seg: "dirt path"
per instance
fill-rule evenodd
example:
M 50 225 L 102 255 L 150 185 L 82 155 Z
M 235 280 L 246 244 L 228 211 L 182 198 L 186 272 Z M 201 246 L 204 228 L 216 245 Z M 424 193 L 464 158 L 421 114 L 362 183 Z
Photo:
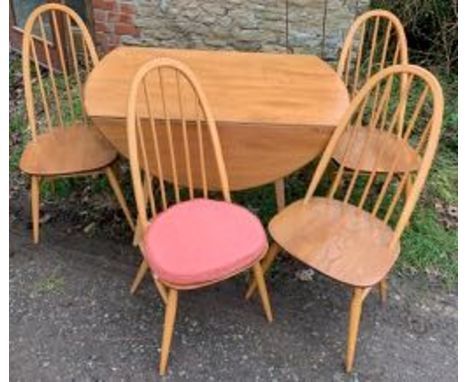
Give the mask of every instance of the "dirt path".
M 257 300 L 246 302 L 242 299 L 245 283 L 243 277 L 195 292 L 182 294 L 167 381 L 455 381 L 457 377 L 457 296 L 443 291 L 425 290 L 417 282 L 394 277 L 391 281 L 390 299 L 387 306 L 381 307 L 375 292 L 366 301 L 361 329 L 355 373 L 349 377 L 343 373 L 342 363 L 346 326 L 349 291 L 317 274 L 308 282 L 298 280 L 294 275 L 300 265 L 283 260 L 281 269 L 269 283 L 275 317 L 273 324 L 267 324 Z M 33 246 L 25 221 L 16 220 L 11 224 L 10 239 L 10 377 L 12 381 L 148 381 L 157 380 L 156 367 L 163 319 L 160 301 L 148 277 L 135 297 L 129 296 L 128 287 L 139 260 L 139 254 L 128 244 L 88 238 L 77 234 L 66 234 L 63 226 L 44 227 L 41 245 Z

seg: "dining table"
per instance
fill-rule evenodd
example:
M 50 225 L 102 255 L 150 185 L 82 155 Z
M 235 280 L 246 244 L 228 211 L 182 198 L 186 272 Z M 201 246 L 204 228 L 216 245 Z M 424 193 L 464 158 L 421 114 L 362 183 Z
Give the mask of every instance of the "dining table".
M 308 163 L 320 155 L 349 104 L 349 97 L 346 87 L 331 65 L 315 55 L 226 51 L 213 51 L 186 49 L 173 49 L 127 46 L 121 46 L 106 54 L 89 75 L 84 88 L 84 104 L 86 112 L 93 124 L 121 155 L 128 158 L 126 123 L 128 96 L 133 77 L 143 63 L 158 57 L 167 57 L 181 61 L 191 68 L 203 88 L 217 125 L 231 190 L 243 190 L 279 181 Z M 218 184 L 209 184 L 208 188 L 215 190 Z M 214 166 L 208 171 L 216 171 Z

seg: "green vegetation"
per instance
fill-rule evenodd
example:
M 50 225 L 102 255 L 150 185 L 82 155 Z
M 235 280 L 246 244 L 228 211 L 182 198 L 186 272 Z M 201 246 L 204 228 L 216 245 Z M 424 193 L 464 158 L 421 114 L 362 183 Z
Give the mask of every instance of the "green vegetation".
M 438 152 L 433 165 L 422 197 L 414 213 L 410 224 L 403 236 L 402 254 L 399 264 L 401 269 L 421 270 L 431 274 L 441 276 L 442 280 L 446 282 L 449 287 L 454 287 L 457 281 L 458 273 L 458 218 L 457 214 L 458 194 L 458 166 L 457 162 L 458 140 L 457 127 L 458 122 L 457 111 L 458 100 L 456 85 L 456 78 L 448 80 L 439 74 L 444 90 L 444 95 L 446 100 L 442 136 L 439 142 Z
M 36 293 L 61 293 L 64 289 L 65 285 L 65 281 L 63 277 L 57 275 L 60 269 L 57 267 L 49 276 L 44 279 L 39 281 L 34 284 L 33 289 Z

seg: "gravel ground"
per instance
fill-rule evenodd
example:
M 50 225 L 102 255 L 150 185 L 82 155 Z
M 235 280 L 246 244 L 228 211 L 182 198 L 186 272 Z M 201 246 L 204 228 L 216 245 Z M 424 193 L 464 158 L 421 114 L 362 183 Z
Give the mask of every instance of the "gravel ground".
M 343 371 L 343 355 L 345 346 L 349 290 L 317 274 L 308 281 L 302 281 L 296 275 L 302 265 L 283 260 L 278 272 L 268 281 L 275 317 L 271 325 L 266 322 L 258 300 L 244 302 L 245 278 L 241 277 L 197 291 L 182 293 L 179 308 L 168 374 L 163 381 L 455 381 L 457 377 L 457 295 L 435 288 L 427 287 L 424 281 L 392 277 L 389 300 L 386 306 L 380 306 L 377 293 L 371 293 L 365 303 L 354 374 L 346 375 Z M 90 238 L 78 233 L 68 233 L 63 225 L 44 224 L 40 245 L 33 245 L 26 220 L 12 219 L 10 230 L 10 380 L 16 381 L 160 381 L 156 374 L 163 319 L 162 305 L 148 276 L 135 296 L 130 295 L 128 289 L 139 260 L 139 253 L 124 240 Z

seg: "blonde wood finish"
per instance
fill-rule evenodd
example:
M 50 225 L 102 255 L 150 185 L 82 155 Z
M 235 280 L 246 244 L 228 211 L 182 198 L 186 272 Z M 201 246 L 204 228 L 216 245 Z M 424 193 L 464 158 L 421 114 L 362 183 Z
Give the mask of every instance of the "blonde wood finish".
M 141 238 L 142 240 L 143 235 L 142 228 L 141 228 L 139 223 L 139 219 L 137 217 L 137 220 L 134 234 L 133 241 L 133 245 L 135 246 L 139 245 Z M 148 195 L 147 193 L 148 189 L 147 187 L 143 187 L 145 192 L 145 201 L 148 202 Z
M 92 127 L 88 128 L 84 127 L 82 123 L 78 122 L 65 129 L 60 128 L 54 129 L 49 132 L 38 135 L 35 140 L 28 143 L 22 155 L 19 166 L 21 170 L 26 173 L 44 176 L 54 176 L 88 172 L 107 167 L 115 161 L 117 157 L 117 153 L 107 141 Z
M 398 159 L 394 166 L 394 173 L 400 173 L 411 172 L 417 170 L 420 164 L 421 159 L 415 148 L 394 134 L 387 131 L 376 130 L 369 138 L 366 129 L 368 127 L 362 127 L 356 130 L 344 132 L 338 144 L 336 152 L 333 157 L 337 162 L 343 164 L 344 168 L 355 169 L 359 166 L 360 171 L 372 172 L 374 168 L 376 172 L 388 172 L 392 167 L 394 158 L 398 153 Z M 348 140 L 350 141 L 348 153 L 346 152 Z
M 134 233 L 133 240 L 132 242 L 133 246 L 137 246 L 139 243 L 141 239 L 142 232 L 141 231 L 141 227 L 140 227 L 138 219 L 137 220 Z
M 271 266 L 271 265 L 282 248 L 275 242 L 273 242 L 270 246 L 270 247 L 265 257 L 262 261 L 261 264 L 263 273 L 265 273 Z M 257 287 L 257 282 L 255 278 L 253 278 L 250 283 L 247 291 L 245 297 L 246 299 L 250 299 L 255 291 Z
M 39 221 L 40 199 L 40 178 L 37 176 L 31 176 L 31 211 L 33 226 L 33 240 L 36 245 L 39 241 Z
M 90 34 L 81 18 L 71 9 L 63 5 L 55 3 L 50 3 L 38 7 L 31 13 L 25 25 L 22 50 L 23 56 L 23 72 L 27 113 L 33 141 L 40 133 L 44 131 L 37 119 L 38 114 L 43 111 L 46 118 L 46 131 L 51 131 L 55 126 L 64 127 L 64 122 L 68 113 L 75 118 L 72 97 L 76 85 L 80 91 L 81 98 L 81 85 L 87 75 L 87 71 L 80 71 L 80 62 L 76 56 L 85 52 L 90 58 L 93 68 L 98 62 L 98 57 Z M 59 54 L 61 58 L 61 70 L 64 75 L 64 82 L 60 87 L 49 57 L 48 40 L 44 29 L 43 20 L 47 17 L 52 20 L 53 29 Z M 48 75 L 42 74 L 36 52 L 36 47 L 39 43 L 43 45 L 46 52 Z M 83 46 L 75 47 L 71 29 L 77 29 L 83 38 Z M 73 48 L 68 57 L 63 58 L 65 49 L 63 45 L 68 42 L 62 39 L 61 32 L 65 38 L 69 38 L 68 44 Z M 37 86 L 40 96 L 40 101 L 36 99 L 33 88 Z M 58 25 L 58 17 L 62 22 L 61 28 L 65 30 L 60 31 Z M 33 35 L 39 26 L 41 36 Z M 66 59 L 72 60 L 73 65 L 67 65 Z M 84 113 L 81 120 L 85 121 Z M 31 60 L 34 64 L 31 69 Z M 63 98 L 67 99 L 66 103 Z
M 135 293 L 137 289 L 147 272 L 149 267 L 147 262 L 143 259 L 135 276 L 130 289 L 130 293 L 133 294 Z M 140 248 L 143 253 L 143 250 L 141 246 L 140 247 Z M 137 222 L 137 229 L 139 225 Z
M 346 356 L 345 363 L 345 368 L 347 373 L 351 372 L 353 367 L 356 347 L 357 340 L 359 329 L 360 319 L 362 311 L 362 305 L 366 296 L 369 292 L 371 288 L 361 288 L 357 287 L 353 289 L 353 294 L 350 305 L 349 319 L 348 330 L 348 339 Z
M 253 267 L 253 271 L 257 286 L 258 286 L 259 292 L 264 310 L 268 321 L 272 323 L 273 317 L 268 294 L 265 282 L 262 267 L 258 261 Z
M 164 303 L 167 304 L 168 302 L 168 288 L 164 285 L 153 275 L 153 279 L 156 287 Z
M 175 289 L 169 289 L 167 303 L 165 312 L 164 327 L 162 341 L 160 361 L 159 368 L 159 372 L 161 376 L 166 374 L 169 355 L 171 345 L 175 322 L 177 309 L 178 299 L 178 291 Z
M 239 190 L 274 182 L 304 165 L 321 153 L 338 121 L 349 102 L 346 89 L 338 76 L 329 65 L 314 56 L 274 54 L 120 47 L 108 54 L 90 75 L 85 88 L 85 106 L 94 123 L 120 153 L 128 158 L 128 149 L 124 118 L 127 98 L 132 78 L 140 65 L 155 57 L 169 57 L 177 59 L 189 65 L 197 76 L 212 107 L 213 116 L 217 123 L 231 189 Z M 174 96 L 176 79 L 172 78 L 167 79 L 168 113 L 177 115 L 179 102 Z M 206 162 L 208 189 L 219 189 L 217 171 L 212 160 Z M 196 130 L 190 122 L 194 116 L 190 114 L 192 109 L 185 110 L 188 135 L 196 134 Z M 143 98 L 139 98 L 138 110 L 144 118 L 148 115 Z M 150 158 L 149 167 L 154 176 L 158 173 L 156 158 Z M 151 86 L 148 90 L 151 99 L 161 94 L 158 86 Z M 174 142 L 182 142 L 182 129 L 174 129 Z M 160 106 L 155 112 L 155 119 L 163 120 L 165 116 Z M 196 140 L 189 138 L 189 150 L 197 149 Z M 181 186 L 188 186 L 188 178 L 180 177 Z M 164 163 L 170 154 L 168 149 L 162 153 Z M 202 144 L 206 148 L 210 146 L 206 135 Z M 171 171 L 165 172 L 165 176 L 171 178 Z M 183 155 L 183 150 L 176 150 L 176 154 Z M 150 123 L 143 118 L 143 125 Z M 182 160 L 180 167 L 186 167 Z
M 107 166 L 105 170 L 106 175 L 113 191 L 120 206 L 125 216 L 128 223 L 132 230 L 136 230 L 129 210 L 122 191 L 120 187 L 115 173 L 111 166 Z
M 399 19 L 389 11 L 383 10 L 371 10 L 358 17 L 351 27 L 346 37 L 340 57 L 337 72 L 346 84 L 352 99 L 373 74 L 389 66 L 396 64 L 408 64 L 408 54 L 407 43 L 404 29 Z M 393 164 L 388 160 L 394 156 L 393 150 L 401 150 L 402 154 L 394 169 L 395 173 L 416 170 L 420 160 L 416 151 L 404 140 L 400 140 L 399 128 L 388 130 L 384 126 L 369 138 L 369 142 L 366 144 L 364 139 L 368 137 L 364 126 L 361 131 L 357 131 L 351 142 L 352 151 L 347 155 L 347 161 L 343 163 L 343 157 L 349 137 L 345 136 L 350 132 L 345 132 L 334 155 L 335 160 L 350 169 L 355 169 L 360 160 L 359 153 L 364 151 L 361 145 L 367 145 L 360 167 L 362 171 L 371 171 L 376 161 L 377 172 L 388 172 Z M 371 112 L 373 116 L 378 106 L 374 100 L 381 98 L 383 102 L 380 113 L 386 114 L 391 93 L 389 92 L 383 97 L 375 93 Z M 407 78 L 401 77 L 400 86 L 404 86 Z M 374 92 L 378 94 L 381 90 L 379 84 Z M 379 155 L 380 151 L 384 151 L 384 155 Z
M 138 225 L 141 232 L 145 232 L 150 223 L 150 219 L 156 218 L 159 213 L 186 199 L 192 200 L 197 197 L 208 197 L 208 186 L 215 174 L 223 200 L 231 202 L 228 179 L 217 128 L 205 94 L 193 72 L 184 63 L 168 58 L 150 60 L 140 68 L 133 79 L 128 99 L 127 126 L 127 138 L 132 180 L 138 215 Z M 155 283 L 166 304 L 165 326 L 163 336 L 160 363 L 160 375 L 166 373 L 174 322 L 178 291 L 184 289 L 195 289 L 224 280 L 251 268 L 258 284 L 264 310 L 268 321 L 272 320 L 271 308 L 259 260 L 229 275 L 224 275 L 220 280 L 207 280 L 201 284 L 183 285 L 175 285 L 153 273 Z M 132 293 L 136 290 L 149 266 L 144 260 L 139 269 L 131 289 Z M 151 93 L 155 89 L 160 89 L 158 98 Z M 213 166 L 211 175 L 207 170 L 207 166 Z M 182 185 L 188 185 L 188 190 L 182 190 Z M 171 187 L 163 180 L 170 179 Z M 140 240 L 140 249 L 143 253 L 144 248 Z M 140 106 L 145 105 L 145 111 Z M 152 160 L 153 167 L 149 167 Z
M 287 207 L 282 214 L 276 215 L 269 225 L 270 232 L 275 240 L 289 253 L 306 264 L 331 277 L 351 285 L 362 286 L 372 286 L 379 282 L 387 273 L 397 258 L 400 250 L 399 244 L 395 249 L 389 249 L 393 236 L 392 229 L 379 220 L 374 218 L 371 214 L 352 205 L 333 199 L 314 197 L 306 203 L 302 200 L 297 201 Z
M 370 288 L 384 281 L 398 256 L 400 247 L 399 240 L 408 223 L 422 190 L 437 148 L 441 127 L 444 103 L 441 87 L 436 78 L 425 69 L 412 65 L 396 65 L 387 68 L 372 77 L 358 93 L 343 116 L 318 164 L 304 199 L 288 206 L 273 218 L 269 224 L 269 230 L 274 240 L 292 256 L 336 280 L 357 288 L 351 304 L 349 342 L 346 363 L 347 372 L 351 370 L 353 362 L 362 301 Z M 393 128 L 400 122 L 401 139 L 415 149 L 421 159 L 416 169 L 409 168 L 395 176 L 395 170 L 403 150 L 395 150 L 389 171 L 378 174 L 375 162 L 371 171 L 363 171 L 361 167 L 367 144 L 362 145 L 357 167 L 344 177 L 344 168 L 343 162 L 330 178 L 328 167 L 334 166 L 333 157 L 344 134 L 350 132 L 350 137 L 361 131 L 363 119 L 370 104 L 383 105 L 386 95 L 387 84 L 396 84 L 395 109 L 388 108 L 385 117 Z M 368 113 L 371 117 L 367 124 L 365 141 L 369 142 L 376 129 L 382 125 L 383 107 L 378 106 L 376 114 Z M 418 91 L 420 99 L 412 109 L 406 101 L 410 95 L 418 99 Z M 325 196 L 318 195 L 319 186 L 324 182 L 328 190 Z M 345 162 L 353 142 L 351 138 L 343 157 Z M 405 87 L 400 86 L 394 77 L 406 78 Z M 406 183 L 411 180 L 411 186 L 405 195 Z M 373 99 L 369 94 L 377 94 Z M 375 93 L 376 89 L 384 90 Z
M 90 71 L 98 62 L 98 57 L 90 35 L 84 23 L 72 9 L 57 3 L 50 3 L 38 7 L 31 13 L 25 25 L 23 37 L 23 58 L 22 62 L 25 93 L 25 101 L 32 140 L 27 144 L 20 161 L 21 170 L 32 176 L 31 197 L 32 203 L 33 237 L 35 244 L 39 239 L 39 176 L 47 180 L 62 177 L 90 175 L 106 173 L 118 200 L 131 227 L 133 223 L 122 193 L 110 166 L 117 159 L 117 153 L 95 128 L 88 126 L 87 116 L 82 112 L 82 83 Z M 45 20 L 49 21 L 50 29 L 58 55 L 58 60 L 53 67 L 50 48 L 51 44 L 47 39 Z M 39 62 L 38 49 L 43 47 L 42 62 L 46 64 L 46 71 L 42 70 Z M 57 63 L 62 74 L 58 76 Z M 80 43 L 75 41 L 78 34 Z M 80 106 L 75 99 L 81 100 Z
M 379 284 L 379 290 L 380 298 L 382 303 L 386 303 L 388 294 L 388 283 L 386 279 L 383 279 Z
M 343 44 L 338 63 L 337 71 L 338 75 L 342 78 L 348 89 L 352 99 L 372 75 L 389 66 L 397 64 L 408 64 L 408 52 L 406 36 L 404 29 L 399 19 L 393 14 L 386 10 L 376 9 L 364 13 L 355 20 L 349 30 Z

